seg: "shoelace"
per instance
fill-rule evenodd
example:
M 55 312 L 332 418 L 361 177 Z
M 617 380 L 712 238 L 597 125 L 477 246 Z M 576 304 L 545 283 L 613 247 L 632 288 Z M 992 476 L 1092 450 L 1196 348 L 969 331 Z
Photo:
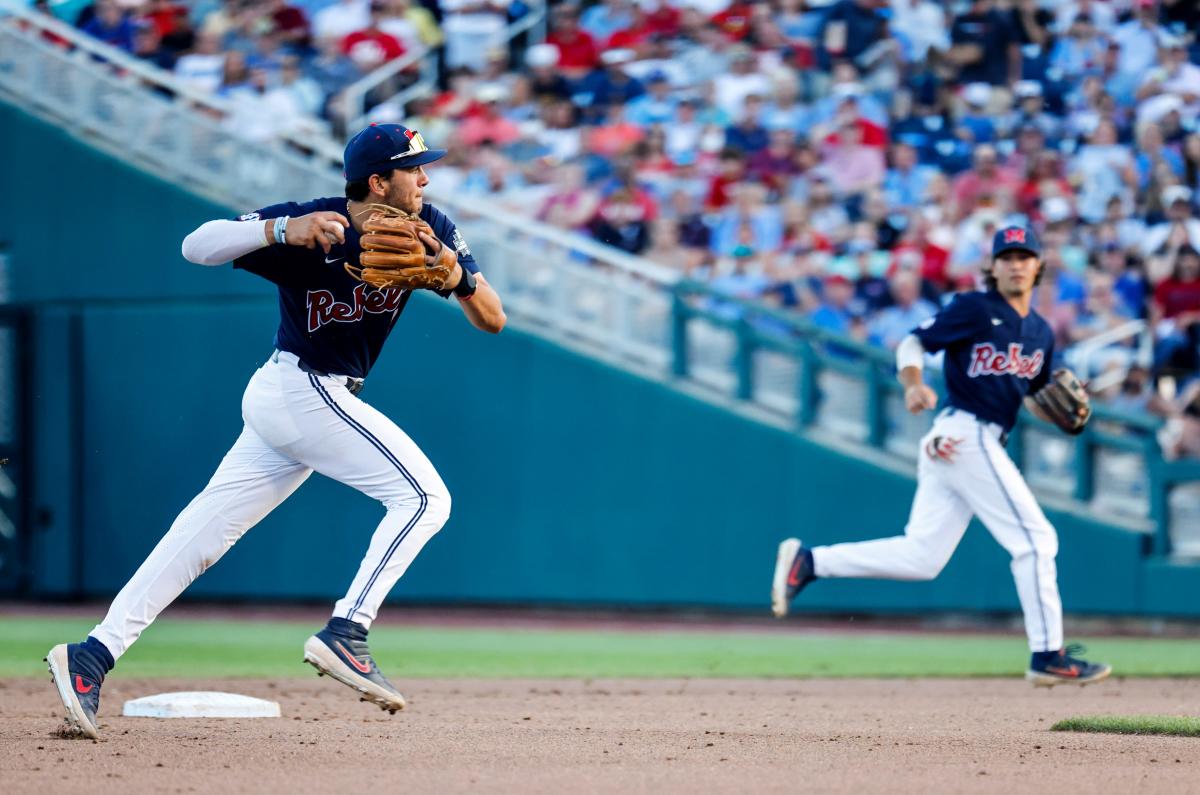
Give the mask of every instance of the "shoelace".
M 1082 665 L 1087 665 L 1086 661 L 1080 656 L 1086 652 L 1086 648 L 1083 644 L 1077 643 L 1072 643 L 1066 645 L 1062 652 L 1063 659 L 1069 663 L 1078 663 Z

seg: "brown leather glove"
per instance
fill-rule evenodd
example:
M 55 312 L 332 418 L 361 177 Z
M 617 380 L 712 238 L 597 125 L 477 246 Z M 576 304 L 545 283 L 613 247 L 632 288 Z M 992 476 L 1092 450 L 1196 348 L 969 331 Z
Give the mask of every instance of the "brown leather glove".
M 1065 368 L 1055 371 L 1046 385 L 1033 396 L 1034 401 L 1053 422 L 1066 433 L 1073 435 L 1081 433 L 1090 418 L 1091 413 L 1090 402 L 1086 389 L 1073 372 Z
M 428 224 L 419 218 L 383 205 L 374 205 L 378 209 L 363 223 L 360 243 L 362 250 L 357 267 L 347 262 L 344 267 L 355 278 L 379 288 L 420 289 L 441 289 L 453 271 L 456 261 Z M 437 243 L 437 247 L 431 250 L 419 235 L 422 231 Z

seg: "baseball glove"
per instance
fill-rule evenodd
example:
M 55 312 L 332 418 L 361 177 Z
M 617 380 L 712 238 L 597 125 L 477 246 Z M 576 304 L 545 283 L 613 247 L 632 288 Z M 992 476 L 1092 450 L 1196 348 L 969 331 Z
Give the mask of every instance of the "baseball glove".
M 1073 435 L 1081 433 L 1090 418 L 1091 411 L 1089 399 L 1085 388 L 1072 371 L 1066 369 L 1059 369 L 1053 373 L 1049 382 L 1033 396 L 1034 401 L 1053 422 L 1066 433 Z
M 455 260 L 427 223 L 415 215 L 411 215 L 385 205 L 374 204 L 369 206 L 373 212 L 363 224 L 360 242 L 362 250 L 357 267 L 346 262 L 345 269 L 355 278 L 379 288 L 420 289 L 441 289 L 454 268 Z M 438 243 L 436 249 L 430 250 L 420 237 L 418 232 L 423 232 Z

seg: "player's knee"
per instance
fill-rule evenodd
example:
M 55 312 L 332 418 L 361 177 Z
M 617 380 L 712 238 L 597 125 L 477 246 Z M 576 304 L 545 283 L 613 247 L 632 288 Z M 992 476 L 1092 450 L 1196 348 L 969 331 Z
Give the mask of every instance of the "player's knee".
M 450 516 L 452 503 L 451 496 L 448 490 L 444 487 L 426 493 L 427 501 L 426 512 L 431 521 L 439 528 L 447 522 Z

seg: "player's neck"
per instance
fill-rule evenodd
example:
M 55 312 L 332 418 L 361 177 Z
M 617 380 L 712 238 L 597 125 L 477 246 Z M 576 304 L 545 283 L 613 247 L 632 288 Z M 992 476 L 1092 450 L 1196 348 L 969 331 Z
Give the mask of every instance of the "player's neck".
M 1031 312 L 1032 292 L 1023 292 L 1025 293 L 1011 294 L 1000 293 L 1007 303 L 1023 318 L 1028 316 Z

